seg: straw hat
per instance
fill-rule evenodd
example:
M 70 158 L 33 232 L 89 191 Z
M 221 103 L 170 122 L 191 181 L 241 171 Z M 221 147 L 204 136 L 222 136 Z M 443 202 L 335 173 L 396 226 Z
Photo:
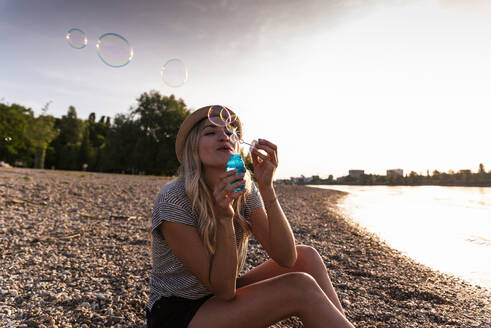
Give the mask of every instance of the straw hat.
M 198 109 L 189 115 L 183 122 L 180 127 L 177 135 L 176 140 L 175 148 L 178 161 L 182 164 L 182 155 L 184 148 L 185 142 L 189 133 L 194 126 L 198 123 L 204 119 L 208 117 L 208 113 L 211 105 L 209 105 Z M 242 126 L 238 117 L 235 121 L 238 128 L 238 135 L 242 137 Z M 235 115 L 234 112 L 227 108 L 230 113 Z

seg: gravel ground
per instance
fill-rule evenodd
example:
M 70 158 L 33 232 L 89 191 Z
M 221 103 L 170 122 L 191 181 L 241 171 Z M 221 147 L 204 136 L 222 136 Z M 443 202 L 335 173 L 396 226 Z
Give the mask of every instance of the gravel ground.
M 169 178 L 107 174 L 85 172 L 0 168 L 0 327 L 145 327 L 144 309 L 147 299 L 150 262 L 148 225 L 155 197 Z M 415 262 L 384 244 L 375 236 L 367 232 L 337 211 L 336 202 L 343 196 L 342 192 L 295 186 L 277 185 L 277 191 L 283 208 L 293 227 L 298 243 L 314 246 L 324 259 L 333 283 L 345 308 L 348 318 L 358 327 L 491 327 L 491 291 L 471 285 L 451 276 L 439 273 Z M 255 240 L 251 240 L 246 270 L 264 261 L 266 256 Z M 295 317 L 275 325 L 275 327 L 303 327 Z

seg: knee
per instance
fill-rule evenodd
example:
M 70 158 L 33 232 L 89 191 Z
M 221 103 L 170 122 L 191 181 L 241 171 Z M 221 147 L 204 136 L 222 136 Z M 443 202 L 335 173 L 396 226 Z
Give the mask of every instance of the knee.
M 292 272 L 284 275 L 286 285 L 302 293 L 308 290 L 318 290 L 318 284 L 313 276 L 305 272 Z
M 316 299 L 315 295 L 319 296 L 323 296 L 322 290 L 316 280 L 313 276 L 307 273 L 303 272 L 292 272 L 284 275 L 283 280 L 284 285 L 290 290 L 290 295 L 294 296 L 293 299 L 304 302 L 308 302 L 309 300 Z
M 320 266 L 324 266 L 323 261 L 320 255 L 315 248 L 305 245 L 296 245 L 297 257 L 297 264 L 303 269 L 307 272 Z

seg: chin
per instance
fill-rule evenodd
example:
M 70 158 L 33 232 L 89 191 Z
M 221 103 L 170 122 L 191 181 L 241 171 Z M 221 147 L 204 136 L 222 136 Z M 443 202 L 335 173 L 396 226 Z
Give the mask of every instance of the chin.
M 229 155 L 225 156 L 221 155 L 223 156 L 218 156 L 214 157 L 214 158 L 203 161 L 202 162 L 203 166 L 208 167 L 221 168 L 225 169 L 230 156 Z

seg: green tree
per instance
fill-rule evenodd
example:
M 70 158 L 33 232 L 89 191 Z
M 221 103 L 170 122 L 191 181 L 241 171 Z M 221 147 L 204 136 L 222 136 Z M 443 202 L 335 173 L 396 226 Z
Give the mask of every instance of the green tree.
M 114 119 L 114 122 L 105 139 L 105 142 L 102 148 L 101 168 L 105 171 L 113 172 L 130 171 L 135 170 L 136 167 L 133 165 L 131 157 L 136 147 L 137 141 L 139 137 L 140 130 L 136 122 L 131 119 L 129 115 L 117 114 Z
M 478 172 L 479 174 L 483 174 L 486 173 L 484 166 L 484 165 L 485 164 L 481 163 L 480 162 Z
M 83 168 L 83 164 L 87 164 L 90 170 L 93 170 L 95 165 L 96 159 L 96 150 L 92 145 L 90 141 L 89 134 L 89 129 L 86 129 L 83 135 L 82 142 L 79 151 L 79 156 L 78 160 L 82 165 Z
M 32 110 L 16 104 L 9 105 L 0 103 L 0 160 L 5 161 L 12 164 L 17 161 L 22 161 L 25 166 L 30 166 L 32 163 L 33 148 L 25 133 L 26 127 L 29 121 L 33 116 Z
M 420 177 L 415 171 L 411 171 L 408 177 L 406 177 L 406 181 L 407 180 L 409 185 L 418 185 L 420 182 Z
M 89 170 L 93 171 L 102 169 L 101 156 L 105 146 L 106 137 L 110 128 L 110 118 L 108 117 L 102 116 L 98 122 L 96 122 L 96 114 L 92 112 L 84 123 L 84 128 L 82 140 L 80 147 L 78 160 L 80 165 L 87 164 Z
M 70 106 L 67 112 L 67 114 L 62 116 L 61 119 L 56 119 L 56 122 L 55 126 L 60 132 L 56 139 L 52 142 L 51 146 L 53 147 L 53 156 L 50 156 L 50 164 L 60 169 L 66 169 L 77 170 L 81 169 L 82 164 L 80 161 L 80 148 L 82 143 L 84 130 L 84 122 L 77 117 L 76 107 Z
M 55 127 L 55 118 L 50 115 L 46 115 L 49 106 L 48 102 L 43 109 L 43 113 L 36 118 L 31 118 L 26 128 L 26 134 L 29 139 L 31 143 L 35 148 L 35 154 L 34 167 L 43 169 L 44 167 L 46 152 L 46 150 L 50 142 L 58 135 L 59 131 Z
M 83 135 L 84 125 L 82 120 L 78 119 L 76 110 L 74 106 L 69 106 L 68 110 L 67 115 L 62 116 L 60 123 L 60 136 L 62 136 L 67 144 L 71 144 L 73 145 L 80 144 L 82 140 Z
M 179 127 L 184 120 L 190 113 L 182 99 L 177 99 L 172 95 L 167 97 L 162 95 L 157 91 L 150 91 L 149 93 L 145 92 L 137 99 L 138 105 L 134 108 L 130 109 L 130 114 L 129 118 L 135 122 L 139 130 L 134 137 L 137 139 L 130 154 L 131 167 L 153 174 L 175 175 L 179 164 L 175 152 L 175 143 Z

